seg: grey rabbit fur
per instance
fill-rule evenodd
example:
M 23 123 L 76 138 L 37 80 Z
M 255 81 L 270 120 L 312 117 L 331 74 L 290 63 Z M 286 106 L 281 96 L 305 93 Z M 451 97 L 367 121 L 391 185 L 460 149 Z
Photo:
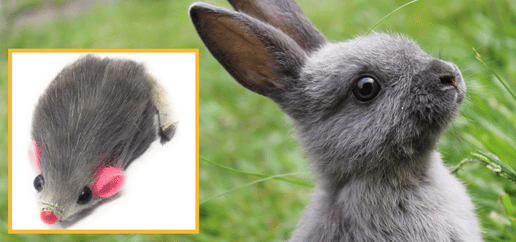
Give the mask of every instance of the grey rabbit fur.
M 110 166 L 125 170 L 131 162 L 143 154 L 158 137 L 165 143 L 173 137 L 176 126 L 164 118 L 166 109 L 159 105 L 164 101 L 155 93 L 163 92 L 162 88 L 146 71 L 143 65 L 130 60 L 99 58 L 92 55 L 86 55 L 63 69 L 54 79 L 39 100 L 33 115 L 32 138 L 38 149 L 40 175 L 36 177 L 34 185 L 38 191 L 39 203 L 41 211 L 51 211 L 60 222 L 73 220 L 81 214 L 107 198 L 91 194 L 92 187 L 96 180 L 95 174 L 99 168 Z M 89 190 L 89 196 L 83 205 L 78 202 L 78 197 L 82 196 L 84 189 Z
M 455 116 L 464 97 L 465 84 L 460 71 L 454 64 L 433 58 L 422 50 L 412 41 L 400 35 L 376 33 L 339 43 L 330 43 L 312 24 L 293 0 L 228 0 L 236 12 L 204 3 L 193 3 L 189 12 L 195 28 L 210 52 L 235 79 L 245 87 L 275 101 L 283 111 L 291 117 L 305 151 L 311 161 L 318 181 L 312 199 L 290 241 L 417 242 L 427 241 L 446 242 L 468 242 L 481 241 L 481 232 L 475 213 L 475 208 L 464 187 L 444 165 L 435 147 L 439 136 Z

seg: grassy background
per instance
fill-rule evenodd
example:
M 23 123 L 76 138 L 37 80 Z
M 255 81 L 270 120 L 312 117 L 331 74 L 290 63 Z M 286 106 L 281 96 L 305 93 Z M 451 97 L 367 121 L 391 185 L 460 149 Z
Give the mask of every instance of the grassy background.
M 197 36 L 186 12 L 191 1 L 113 1 L 80 11 L 70 17 L 56 17 L 27 24 L 19 24 L 44 8 L 61 8 L 71 2 L 66 0 L 50 0 L 44 1 L 25 0 L 0 2 L 0 111 L 0 207 L 0 241 L 217 241 L 283 241 L 288 238 L 309 199 L 310 187 L 282 181 L 272 180 L 249 185 L 200 205 L 200 235 L 7 235 L 7 74 L 7 48 L 200 48 L 200 202 L 227 191 L 248 184 L 261 178 L 223 169 L 205 160 L 241 170 L 264 174 L 304 173 L 286 178 L 313 184 L 306 160 L 291 128 L 289 119 L 270 100 L 246 90 L 233 80 L 210 55 Z M 476 59 L 474 48 L 482 55 L 482 59 L 498 73 L 512 89 L 516 91 L 516 2 L 511 0 L 476 0 L 426 1 L 422 0 L 397 12 L 377 26 L 374 30 L 402 33 L 414 39 L 431 55 L 455 62 L 461 69 L 468 85 L 468 96 L 461 113 L 442 138 L 439 147 L 449 166 L 455 165 L 478 150 L 491 152 L 516 169 L 516 101 L 485 66 Z M 477 163 L 465 164 L 457 174 L 466 184 L 477 206 L 486 241 L 516 241 L 516 223 L 507 200 L 515 203 L 516 185 Z M 388 1 L 332 0 L 298 0 L 308 16 L 330 41 L 339 41 L 364 33 L 380 19 L 407 1 L 405 0 Z M 224 0 L 209 0 L 213 4 L 230 7 Z

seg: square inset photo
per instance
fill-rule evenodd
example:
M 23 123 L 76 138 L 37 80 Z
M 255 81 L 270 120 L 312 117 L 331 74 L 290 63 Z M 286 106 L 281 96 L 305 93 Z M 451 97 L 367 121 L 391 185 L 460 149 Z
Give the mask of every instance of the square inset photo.
M 10 49 L 9 55 L 9 233 L 199 233 L 198 207 L 198 50 L 164 49 L 119 50 L 105 49 L 79 50 L 38 50 Z

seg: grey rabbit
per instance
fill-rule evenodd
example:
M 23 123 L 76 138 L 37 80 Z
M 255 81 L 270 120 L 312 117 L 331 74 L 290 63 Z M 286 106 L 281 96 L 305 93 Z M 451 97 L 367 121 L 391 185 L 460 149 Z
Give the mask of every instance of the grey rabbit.
M 317 184 L 312 199 L 290 241 L 304 241 L 381 242 L 385 241 L 406 242 L 436 241 L 441 242 L 468 242 L 481 241 L 481 232 L 476 216 L 474 206 L 464 187 L 445 167 L 436 146 L 439 136 L 457 113 L 465 94 L 465 83 L 456 65 L 432 57 L 419 48 L 414 42 L 400 35 L 376 33 L 339 43 L 330 43 L 312 24 L 293 0 L 228 0 L 236 12 L 204 3 L 193 3 L 189 12 L 196 30 L 209 51 L 238 82 L 252 91 L 270 98 L 293 119 L 296 130 L 317 177 Z
M 31 158 L 40 174 L 34 179 L 34 186 L 38 192 L 41 220 L 47 224 L 75 220 L 83 211 L 87 211 L 100 202 L 115 196 L 123 186 L 125 178 L 125 170 L 129 164 L 144 153 L 158 137 L 163 144 L 174 136 L 176 124 L 169 115 L 163 89 L 155 79 L 147 73 L 144 66 L 131 60 L 100 58 L 90 55 L 86 55 L 63 69 L 55 78 L 39 99 L 33 115 Z

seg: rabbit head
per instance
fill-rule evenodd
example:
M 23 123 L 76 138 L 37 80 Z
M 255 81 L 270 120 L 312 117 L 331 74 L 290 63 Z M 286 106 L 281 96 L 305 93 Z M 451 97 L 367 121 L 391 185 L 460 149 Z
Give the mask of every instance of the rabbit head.
M 394 167 L 419 166 L 423 157 L 433 149 L 440 132 L 444 129 L 455 115 L 464 96 L 465 85 L 460 72 L 454 64 L 433 58 L 422 50 L 412 41 L 402 36 L 382 33 L 376 33 L 339 43 L 329 43 L 304 15 L 297 4 L 290 0 L 241 1 L 229 0 L 236 11 L 231 11 L 204 3 L 194 3 L 189 11 L 196 30 L 211 53 L 234 78 L 246 88 L 272 99 L 292 118 L 303 144 L 319 175 L 336 177 L 340 179 L 350 175 L 390 169 Z

